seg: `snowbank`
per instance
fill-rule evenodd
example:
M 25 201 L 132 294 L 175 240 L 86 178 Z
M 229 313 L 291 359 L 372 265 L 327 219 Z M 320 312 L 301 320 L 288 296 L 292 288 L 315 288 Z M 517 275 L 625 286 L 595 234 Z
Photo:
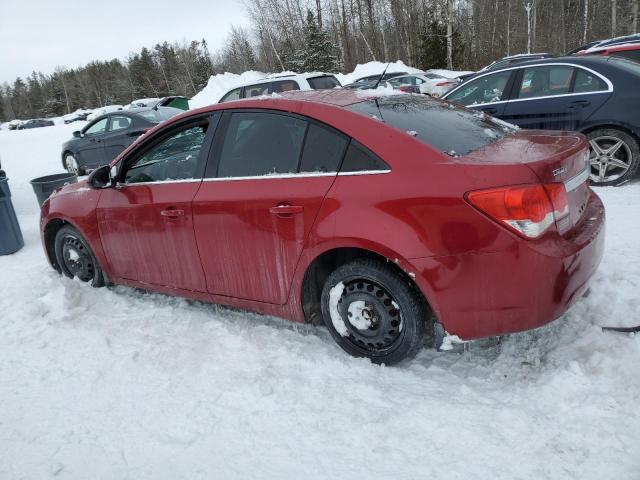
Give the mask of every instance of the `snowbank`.
M 193 109 L 203 107 L 212 104 L 217 103 L 225 93 L 234 88 L 266 77 L 265 73 L 254 71 L 250 71 L 240 74 L 235 74 L 227 72 L 211 76 L 205 88 L 189 100 L 190 108 Z
M 359 78 L 382 73 L 388 65 L 386 72 L 389 73 L 399 72 L 416 73 L 421 73 L 422 71 L 416 68 L 405 65 L 402 61 L 398 61 L 390 63 L 389 64 L 377 61 L 372 61 L 367 63 L 357 65 L 353 72 L 345 74 L 340 73 L 335 75 L 342 85 L 346 85 L 352 83 Z

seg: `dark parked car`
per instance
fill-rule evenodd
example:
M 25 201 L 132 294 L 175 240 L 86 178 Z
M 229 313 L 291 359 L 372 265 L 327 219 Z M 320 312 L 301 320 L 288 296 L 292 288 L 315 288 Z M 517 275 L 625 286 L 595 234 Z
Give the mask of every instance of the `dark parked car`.
M 91 111 L 86 111 L 77 113 L 70 115 L 63 119 L 65 124 L 69 124 L 78 121 L 86 121 L 88 116 L 93 112 Z
M 489 114 L 524 128 L 537 129 L 576 130 L 585 134 L 589 139 L 591 147 L 591 182 L 601 185 L 616 185 L 626 182 L 634 176 L 640 162 L 640 117 L 638 113 L 640 109 L 640 64 L 620 58 L 587 55 L 548 59 L 524 63 L 513 67 L 487 72 L 471 79 L 447 93 L 443 98 Z
M 389 364 L 414 356 L 426 343 L 441 346 L 445 332 L 465 340 L 534 328 L 556 319 L 584 292 L 604 252 L 604 207 L 588 184 L 588 141 L 578 133 L 517 131 L 489 117 L 424 96 L 403 94 L 369 100 L 353 90 L 291 91 L 281 96 L 222 103 L 184 114 L 155 128 L 112 162 L 79 183 L 63 187 L 43 203 L 40 225 L 46 256 L 57 271 L 98 287 L 108 282 L 225 304 L 308 323 L 324 323 L 338 345 L 350 354 Z
M 17 130 L 45 127 L 54 125 L 54 121 L 43 119 L 32 119 L 28 120 L 17 126 Z
M 374 88 L 378 84 L 384 86 L 385 82 L 393 78 L 404 75 L 408 75 L 408 72 L 392 72 L 390 73 L 385 73 L 382 75 L 382 79 L 380 79 L 380 74 L 363 77 L 356 80 L 350 84 L 343 86 L 343 88 L 354 89 L 370 89 Z
M 107 164 L 129 146 L 139 136 L 149 129 L 161 122 L 183 112 L 179 109 L 168 107 L 153 108 L 115 111 L 98 117 L 81 130 L 73 132 L 74 138 L 63 144 L 62 153 L 62 163 L 64 168 L 71 173 L 82 175 L 88 171 Z

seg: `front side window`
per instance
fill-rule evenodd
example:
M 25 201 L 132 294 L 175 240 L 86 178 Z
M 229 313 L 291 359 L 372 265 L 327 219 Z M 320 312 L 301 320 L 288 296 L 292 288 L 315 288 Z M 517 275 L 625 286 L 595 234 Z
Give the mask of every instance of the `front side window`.
M 229 92 L 224 96 L 223 95 L 222 99 L 218 102 L 221 103 L 229 101 L 237 100 L 241 98 L 241 94 L 242 88 L 239 88 L 232 90 Z
M 130 184 L 140 183 L 191 179 L 197 176 L 200 153 L 206 134 L 207 124 L 185 128 L 165 139 L 138 158 L 128 169 L 125 176 L 125 183 Z
M 258 97 L 256 96 L 267 95 L 269 90 L 269 83 L 264 83 L 262 84 L 253 85 L 245 87 L 245 98 Z
M 85 135 L 96 135 L 105 132 L 107 127 L 108 122 L 108 118 L 104 118 L 89 126 L 84 132 Z
M 218 177 L 235 177 L 262 176 L 278 174 L 294 173 L 298 172 L 298 163 L 307 125 L 306 121 L 285 115 L 257 112 L 233 112 L 230 118 L 219 158 Z
M 574 71 L 573 67 L 567 66 L 557 66 L 553 65 L 525 68 L 523 70 L 522 80 L 517 98 L 530 98 L 560 95 L 569 93 L 571 84 L 571 79 Z
M 123 116 L 111 116 L 111 122 L 109 130 L 113 132 L 114 131 L 122 130 L 128 128 L 132 122 L 131 118 Z
M 594 74 L 587 71 L 581 69 L 577 69 L 574 89 L 574 93 L 584 93 L 589 92 L 602 91 L 607 90 L 607 86 L 605 82 Z
M 455 102 L 467 106 L 497 102 L 502 100 L 505 89 L 512 72 L 510 71 L 505 71 L 483 76 L 471 81 L 447 97 L 447 100 Z

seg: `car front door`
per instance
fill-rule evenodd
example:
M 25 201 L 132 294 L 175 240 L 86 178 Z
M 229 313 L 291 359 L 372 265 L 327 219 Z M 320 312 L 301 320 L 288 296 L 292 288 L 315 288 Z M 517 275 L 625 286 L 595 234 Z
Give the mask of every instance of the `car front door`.
M 94 168 L 106 164 L 103 145 L 103 139 L 107 130 L 109 119 L 108 117 L 104 117 L 87 126 L 82 132 L 82 141 L 77 152 L 79 164 L 84 168 Z
M 283 305 L 287 300 L 295 269 L 304 245 L 325 196 L 335 179 L 338 167 L 348 142 L 348 138 L 328 127 L 289 114 L 259 111 L 236 111 L 224 113 L 207 166 L 206 178 L 193 201 L 194 222 L 198 246 L 206 275 L 208 291 L 213 294 Z
M 134 121 L 132 117 L 121 115 L 112 115 L 106 132 L 102 138 L 102 142 L 104 150 L 105 164 L 109 163 L 114 159 L 132 143 L 136 137 L 131 135 L 133 132 L 133 125 Z
M 206 283 L 195 239 L 191 203 L 201 185 L 205 159 L 216 117 L 201 118 L 173 128 L 158 138 L 150 138 L 128 158 L 122 160 L 116 187 L 103 190 L 97 209 L 98 225 L 103 245 L 113 276 L 148 284 L 193 291 L 206 292 Z
M 552 64 L 520 68 L 513 95 L 506 107 L 502 118 L 523 128 L 534 129 L 575 130 L 585 120 L 607 100 L 608 86 L 604 80 L 594 73 L 569 65 Z
M 505 70 L 481 75 L 453 90 L 447 95 L 445 95 L 445 99 L 485 113 L 494 116 L 501 118 L 504 112 L 508 97 L 512 84 L 514 75 L 513 70 Z

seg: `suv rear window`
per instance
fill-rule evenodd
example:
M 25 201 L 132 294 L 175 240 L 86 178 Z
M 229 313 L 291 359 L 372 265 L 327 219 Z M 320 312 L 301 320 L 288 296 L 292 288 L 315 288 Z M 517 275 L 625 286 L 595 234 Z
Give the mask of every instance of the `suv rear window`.
M 334 76 L 330 75 L 322 76 L 317 77 L 309 78 L 307 80 L 312 89 L 332 89 L 341 86 L 339 82 Z
M 475 112 L 444 102 L 417 95 L 394 95 L 351 105 L 347 108 L 367 116 L 381 120 L 390 126 L 414 136 L 418 140 L 451 156 L 462 156 L 497 141 L 516 129 L 508 124 L 494 120 L 480 112 Z

